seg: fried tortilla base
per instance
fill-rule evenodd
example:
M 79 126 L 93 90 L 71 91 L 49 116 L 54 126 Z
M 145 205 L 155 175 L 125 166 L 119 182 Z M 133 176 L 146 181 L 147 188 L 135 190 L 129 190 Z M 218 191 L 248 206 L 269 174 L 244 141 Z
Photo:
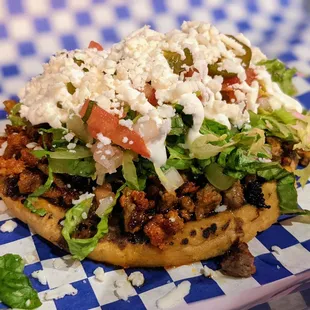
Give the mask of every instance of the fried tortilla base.
M 247 242 L 254 238 L 258 232 L 264 231 L 277 221 L 279 214 L 279 206 L 275 182 L 266 182 L 262 187 L 265 198 L 266 204 L 272 207 L 268 209 L 259 209 L 250 205 L 245 205 L 235 211 L 226 211 L 219 213 L 198 221 L 192 221 L 185 223 L 184 229 L 167 240 L 163 249 L 159 249 L 148 243 L 140 243 L 120 242 L 113 237 L 113 227 L 110 227 L 110 231 L 105 237 L 101 239 L 94 251 L 90 253 L 89 258 L 98 261 L 125 267 L 157 267 L 162 266 L 169 267 L 192 263 L 193 262 L 218 256 L 224 254 L 236 241 Z M 0 186 L 0 195 L 13 215 L 28 225 L 38 234 L 62 249 L 68 250 L 67 245 L 61 233 L 62 226 L 59 224 L 65 215 L 65 210 L 48 202 L 43 199 L 39 199 L 35 204 L 35 208 L 44 208 L 48 213 L 42 217 L 31 212 L 19 201 L 15 201 L 3 195 Z

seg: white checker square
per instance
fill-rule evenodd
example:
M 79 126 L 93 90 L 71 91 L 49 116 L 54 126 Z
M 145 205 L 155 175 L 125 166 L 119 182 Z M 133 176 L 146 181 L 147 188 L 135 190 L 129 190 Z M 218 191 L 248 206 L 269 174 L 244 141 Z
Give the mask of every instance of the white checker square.
M 234 295 L 239 293 L 243 293 L 245 290 L 258 287 L 262 286 L 252 277 L 246 278 L 239 278 L 231 277 L 224 275 L 219 271 L 214 271 L 215 275 L 211 277 L 216 282 L 226 295 Z
M 156 27 L 157 31 L 165 33 L 174 29 L 178 27 L 175 17 L 170 16 L 173 14 L 161 14 L 157 16 L 156 17 L 156 21 L 155 19 Z
M 310 63 L 309 65 L 306 61 L 302 60 L 298 59 L 300 60 L 291 61 L 286 64 L 290 67 L 294 67 L 300 72 L 305 75 L 309 75 L 310 73 Z
M 8 23 L 7 22 L 8 29 L 13 39 L 21 40 L 25 40 L 33 37 L 34 31 L 32 21 L 29 16 L 25 15 L 19 15 L 21 16 L 16 16 L 12 17 Z M 1 56 L 3 52 L 1 50 Z
M 128 36 L 131 33 L 138 29 L 140 25 L 139 25 L 133 21 L 129 20 L 118 21 L 118 33 L 121 38 Z
M 15 63 L 17 58 L 18 58 L 17 53 L 17 49 L 13 43 L 14 42 L 7 41 L 3 41 L 5 42 L 1 42 L 1 51 L 0 64 Z
M 169 274 L 173 281 L 176 281 L 190 278 L 195 277 L 201 275 L 201 271 L 203 268 L 203 264 L 202 266 L 201 262 L 197 262 L 192 264 L 180 266 L 181 267 L 166 268 L 166 270 Z
M 54 12 L 52 16 L 51 17 L 51 23 L 53 26 L 54 30 L 58 32 L 58 33 L 62 33 L 75 32 L 75 21 L 73 17 L 71 12 L 67 10 L 62 10 L 58 12 Z
M 80 48 L 82 49 L 87 48 L 91 40 L 101 43 L 102 39 L 98 30 L 93 28 L 94 27 L 82 27 L 84 28 L 80 28 L 79 31 L 78 37 L 80 44 Z
M 130 4 L 130 11 L 133 17 L 132 19 L 136 21 L 144 21 L 144 22 L 149 19 L 153 20 L 152 16 L 153 12 L 150 2 L 151 1 L 132 1 Z
M 47 1 L 28 0 L 23 2 L 25 5 L 26 11 L 31 14 L 35 15 L 42 16 L 49 12 L 50 8 L 49 6 L 49 2 Z
M 307 45 L 302 44 L 298 44 L 293 47 L 292 50 L 295 55 L 302 60 L 310 61 L 309 49 Z
M 42 64 L 39 62 L 37 58 L 22 58 L 20 61 L 20 69 L 21 71 L 29 76 L 33 77 L 43 72 Z
M 309 191 L 310 193 L 310 184 L 306 184 L 304 188 L 299 187 L 297 190 L 298 198 L 298 203 L 302 209 L 310 210 Z
M 118 300 L 118 298 L 115 294 L 115 281 L 120 280 L 127 280 L 127 275 L 123 269 L 122 270 L 110 271 L 105 273 L 103 282 L 101 282 L 97 280 L 93 277 L 89 278 L 89 281 L 93 289 L 98 301 L 100 305 L 105 305 Z M 132 288 L 132 291 L 130 295 L 133 296 L 137 294 L 134 288 Z
M 186 9 L 188 6 L 188 1 L 186 0 L 180 0 L 176 1 L 166 1 L 167 7 L 168 10 L 176 14 L 184 14 L 185 11 L 186 13 Z
M 82 0 L 84 1 L 78 0 L 69 0 L 68 3 L 68 8 L 73 9 L 80 10 L 85 9 L 85 10 L 90 8 L 92 4 L 90 0 Z
M 148 310 L 153 310 L 158 309 L 156 305 L 157 301 L 168 293 L 173 289 L 175 288 L 175 284 L 174 283 L 170 283 L 153 289 L 143 293 L 139 295 L 143 303 Z M 186 302 L 184 300 L 180 303 L 179 303 L 175 309 L 177 309 L 182 306 L 186 306 Z
M 248 243 L 249 250 L 254 257 L 264 254 L 270 253 L 270 252 L 256 237 L 249 242 Z
M 280 254 L 275 253 L 277 252 L 272 252 L 272 253 L 279 262 L 288 270 L 292 273 L 295 274 L 302 272 L 308 269 L 310 269 L 310 252 L 306 249 L 300 244 L 298 244 L 293 246 L 285 248 L 281 250 Z
M 117 20 L 115 16 L 114 10 L 110 7 L 112 6 L 97 6 L 93 12 L 92 11 L 93 15 L 92 16 L 94 20 L 96 26 L 109 26 L 114 25 L 115 21 Z
M 55 288 L 60 286 L 66 284 L 78 281 L 87 278 L 86 274 L 81 263 L 77 260 L 70 268 L 70 266 L 59 269 L 57 269 L 53 266 L 58 264 L 60 265 L 64 265 L 64 261 L 63 258 L 56 258 L 54 259 L 50 259 L 41 261 L 42 267 L 45 272 L 47 281 L 50 288 Z
M 42 303 L 42 305 L 38 308 L 36 309 L 39 310 L 57 310 L 57 308 L 53 300 L 47 301 L 45 301 L 44 297 L 47 291 L 48 293 L 48 290 L 47 290 L 45 291 L 43 291 L 38 294 L 40 299 Z
M 38 52 L 42 55 L 47 56 L 49 59 L 51 55 L 54 54 L 62 48 L 58 42 L 58 40 L 57 36 L 51 36 L 47 34 L 46 36 L 46 34 L 44 35 L 37 36 L 36 40 L 36 44 Z M 39 64 L 41 62 L 36 58 Z
M 233 3 L 228 3 L 226 4 L 225 5 L 225 11 L 226 11 L 228 16 L 228 20 L 225 20 L 226 22 L 230 20 L 242 20 L 247 13 L 244 7 L 240 6 L 237 6 Z
M 202 21 L 211 23 L 212 22 L 212 18 L 211 13 L 206 10 L 198 9 L 194 9 L 196 10 L 192 10 L 191 14 L 192 20 Z
M 17 254 L 21 256 L 22 258 L 26 256 L 32 256 L 34 257 L 31 263 L 39 262 L 39 258 L 32 238 L 31 236 L 21 239 L 8 243 L 3 246 L 0 246 L 0 256 L 4 255 L 8 253 Z
M 12 76 L 8 78 L 3 79 L 2 84 L 2 88 L 3 86 L 6 90 L 7 91 L 12 94 L 15 94 L 25 85 L 26 79 L 19 75 L 20 76 Z
M 306 80 L 301 77 L 297 76 L 296 75 L 293 79 L 293 82 L 297 89 L 298 95 L 301 95 L 310 91 L 310 84 Z
M 306 241 L 310 239 L 310 226 L 309 228 L 310 221 L 310 217 L 308 216 L 298 216 L 282 221 L 280 224 L 292 235 L 300 242 L 302 242 Z

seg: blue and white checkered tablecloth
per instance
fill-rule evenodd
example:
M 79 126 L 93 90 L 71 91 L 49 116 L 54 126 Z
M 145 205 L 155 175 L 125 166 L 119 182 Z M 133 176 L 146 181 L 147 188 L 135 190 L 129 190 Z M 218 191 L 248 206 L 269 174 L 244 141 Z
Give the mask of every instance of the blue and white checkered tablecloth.
M 165 32 L 173 28 L 179 27 L 183 20 L 199 20 L 212 22 L 222 31 L 226 33 L 243 32 L 270 57 L 278 57 L 299 70 L 299 74 L 295 79 L 299 93 L 298 99 L 310 109 L 310 44 L 309 1 L 295 0 L 121 0 L 0 0 L 0 101 L 10 98 L 15 98 L 19 90 L 29 78 L 41 72 L 41 63 L 47 61 L 50 55 L 63 48 L 70 49 L 87 47 L 90 40 L 95 40 L 107 47 L 141 26 L 148 24 L 157 30 Z M 33 258 L 24 270 L 28 276 L 35 270 L 44 269 L 47 275 L 47 285 L 41 285 L 37 280 L 30 277 L 33 286 L 43 295 L 45 291 L 59 286 L 65 283 L 71 283 L 80 292 L 75 296 L 68 296 L 58 300 L 45 302 L 42 309 L 155 309 L 156 300 L 185 279 L 191 281 L 191 293 L 185 298 L 184 305 L 218 296 L 244 296 L 249 289 L 257 289 L 270 283 L 277 284 L 280 280 L 310 271 L 310 239 L 309 218 L 295 217 L 282 220 L 250 242 L 250 249 L 255 257 L 257 272 L 249 279 L 232 279 L 219 275 L 213 279 L 202 276 L 200 271 L 204 265 L 217 269 L 216 260 L 203 261 L 194 264 L 173 269 L 138 269 L 144 274 L 145 283 L 142 287 L 134 289 L 134 294 L 127 302 L 120 300 L 115 296 L 114 280 L 126 278 L 134 269 L 123 269 L 86 260 L 59 271 L 52 266 L 66 254 L 31 232 L 28 226 L 15 219 L 19 226 L 11 233 L 0 233 L 0 255 L 10 252 Z M 255 309 L 305 309 L 310 306 L 310 289 L 295 293 L 281 303 L 275 301 L 255 307 Z M 304 208 L 310 209 L 310 183 L 305 190 L 298 189 L 299 195 L 299 204 Z M 104 282 L 100 283 L 94 278 L 93 271 L 97 266 L 102 266 L 106 272 Z M 284 255 L 280 258 L 270 250 L 275 244 L 283 249 Z M 11 217 L 4 212 L 0 217 L 0 226 Z M 5 113 L 0 110 L 0 118 L 5 118 Z M 0 302 L 0 309 L 5 308 Z M 207 307 L 208 302 L 200 307 Z

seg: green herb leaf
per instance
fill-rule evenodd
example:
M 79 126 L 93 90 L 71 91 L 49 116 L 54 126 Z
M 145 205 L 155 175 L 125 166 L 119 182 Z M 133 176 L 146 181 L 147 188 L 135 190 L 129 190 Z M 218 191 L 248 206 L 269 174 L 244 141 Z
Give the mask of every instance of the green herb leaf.
M 183 60 L 181 59 L 181 55 L 175 52 L 165 51 L 164 50 L 164 55 L 167 60 L 169 65 L 173 70 L 175 74 L 179 74 L 186 69 L 183 68 L 183 65 L 192 66 L 193 64 L 193 60 L 192 55 L 189 49 L 185 47 L 184 51 L 185 55 L 185 59 Z
M 296 93 L 296 89 L 293 84 L 292 79 L 295 74 L 297 71 L 295 68 L 291 69 L 287 69 L 284 63 L 280 61 L 277 59 L 274 59 L 270 60 L 264 60 L 259 62 L 258 65 L 264 65 L 269 73 L 271 74 L 272 80 L 278 84 L 284 93 L 290 96 L 294 96 Z
M 125 151 L 123 154 L 122 171 L 124 178 L 125 179 L 127 184 L 131 189 L 140 190 L 140 186 L 139 183 L 136 169 L 135 165 L 133 161 L 134 155 L 131 151 Z
M 38 296 L 37 292 L 33 289 L 29 280 L 23 273 L 24 268 L 24 264 L 21 257 L 18 255 L 11 254 L 7 254 L 0 257 L 0 300 L 10 307 L 12 308 L 29 309 L 33 309 L 37 308 L 42 305 Z

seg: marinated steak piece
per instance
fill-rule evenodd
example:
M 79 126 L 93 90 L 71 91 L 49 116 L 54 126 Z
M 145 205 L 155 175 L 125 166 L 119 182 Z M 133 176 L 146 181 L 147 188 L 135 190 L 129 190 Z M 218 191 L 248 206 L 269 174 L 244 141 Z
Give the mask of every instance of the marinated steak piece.
M 144 224 L 148 219 L 149 215 L 147 214 L 147 210 L 155 207 L 155 201 L 149 200 L 145 197 L 147 193 L 140 191 L 133 190 L 126 188 L 123 194 L 120 199 L 120 204 L 123 208 L 124 220 L 124 226 L 126 232 L 134 233 L 140 230 Z
M 299 149 L 295 150 L 300 158 L 300 164 L 303 166 L 307 166 L 310 162 L 310 151 L 306 151 Z
M 296 170 L 299 160 L 297 152 L 293 149 L 294 145 L 293 143 L 283 143 L 282 145 L 283 151 L 283 155 L 281 159 L 281 165 L 287 168 L 290 167 L 291 170 L 294 171 Z
M 5 150 L 3 157 L 6 159 L 12 158 L 14 156 L 20 156 L 20 151 L 25 148 L 26 148 L 26 145 L 32 141 L 26 136 L 24 132 L 19 132 L 21 133 L 14 133 L 8 136 L 7 138 L 7 142 L 8 144 Z
M 206 217 L 211 212 L 221 203 L 222 199 L 222 198 L 221 194 L 217 191 L 215 187 L 210 184 L 207 184 L 204 188 L 198 191 L 196 195 L 197 198 L 195 210 L 196 219 L 198 220 Z
M 227 207 L 230 209 L 237 209 L 243 206 L 245 201 L 244 197 L 243 188 L 239 180 L 238 180 L 227 190 L 223 192 L 223 204 L 228 206 Z
M 149 238 L 152 245 L 163 249 L 166 239 L 170 236 L 175 234 L 179 231 L 183 229 L 184 225 L 183 219 L 179 217 L 176 210 L 170 210 L 166 215 L 160 214 L 155 215 L 144 227 L 144 232 Z
M 19 191 L 22 194 L 26 194 L 33 193 L 38 187 L 42 185 L 44 181 L 40 173 L 38 172 L 34 172 L 29 170 L 25 170 L 20 174 L 18 183 Z
M 281 141 L 279 138 L 273 137 L 268 137 L 267 136 L 266 141 L 271 147 L 272 159 L 276 161 L 278 161 L 281 159 L 283 152 L 283 150 L 281 145 Z
M 165 193 L 161 195 L 160 208 L 161 211 L 163 212 L 169 210 L 170 210 L 176 207 L 178 203 L 178 199 L 175 193 L 176 192 L 165 192 Z
M 231 249 L 225 254 L 221 263 L 221 271 L 225 274 L 234 277 L 242 277 L 244 278 L 249 277 L 256 272 L 256 268 L 254 264 L 254 256 L 250 252 L 247 244 L 242 242 L 237 244 L 233 245 Z
M 25 165 L 23 161 L 14 159 L 15 158 L 9 159 L 5 159 L 2 157 L 0 157 L 0 176 L 6 176 L 19 174 L 25 169 Z
M 195 193 L 198 191 L 199 187 L 193 182 L 187 181 L 178 189 L 178 193 L 180 196 L 188 194 Z
M 24 161 L 27 166 L 30 167 L 36 167 L 38 165 L 39 161 L 39 159 L 30 153 L 29 149 L 26 148 L 21 150 L 21 156 L 20 160 Z

